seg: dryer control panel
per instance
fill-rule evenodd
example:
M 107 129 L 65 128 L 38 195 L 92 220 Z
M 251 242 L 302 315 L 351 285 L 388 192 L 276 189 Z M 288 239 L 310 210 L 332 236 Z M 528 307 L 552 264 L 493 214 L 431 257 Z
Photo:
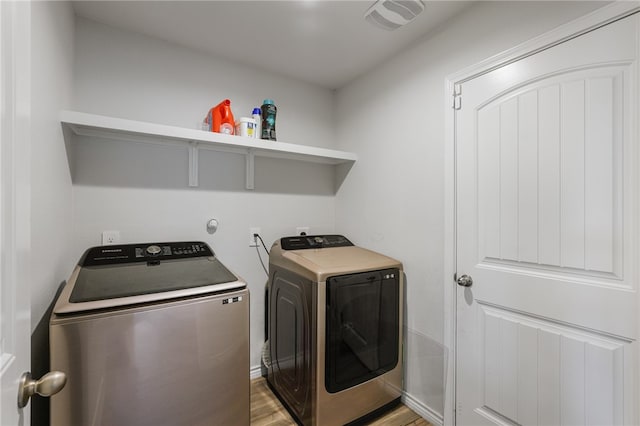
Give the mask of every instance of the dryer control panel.
M 283 250 L 292 250 L 311 249 L 328 248 L 349 246 L 353 246 L 354 244 L 350 242 L 347 238 L 341 235 L 316 235 L 312 236 L 301 236 L 281 238 L 281 246 Z

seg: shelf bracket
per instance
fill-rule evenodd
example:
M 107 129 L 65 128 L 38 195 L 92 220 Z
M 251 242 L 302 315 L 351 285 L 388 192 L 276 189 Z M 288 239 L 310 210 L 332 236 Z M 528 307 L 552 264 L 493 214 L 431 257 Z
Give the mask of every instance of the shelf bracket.
M 249 148 L 245 157 L 246 161 L 246 190 L 254 190 L 255 156 L 254 149 Z
M 189 187 L 198 187 L 198 163 L 199 165 L 198 156 L 198 142 L 190 141 L 188 147 L 188 157 L 189 165 L 188 163 L 189 175 Z

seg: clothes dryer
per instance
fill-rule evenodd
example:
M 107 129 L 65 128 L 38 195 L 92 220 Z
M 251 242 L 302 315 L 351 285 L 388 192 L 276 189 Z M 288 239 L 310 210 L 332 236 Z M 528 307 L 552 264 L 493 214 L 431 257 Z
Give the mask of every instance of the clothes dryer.
M 297 421 L 304 425 L 343 425 L 363 418 L 396 404 L 401 396 L 403 363 L 402 359 L 403 275 L 402 262 L 354 245 L 342 235 L 283 237 L 272 246 L 270 253 L 268 291 L 268 348 L 267 377 L 268 383 Z

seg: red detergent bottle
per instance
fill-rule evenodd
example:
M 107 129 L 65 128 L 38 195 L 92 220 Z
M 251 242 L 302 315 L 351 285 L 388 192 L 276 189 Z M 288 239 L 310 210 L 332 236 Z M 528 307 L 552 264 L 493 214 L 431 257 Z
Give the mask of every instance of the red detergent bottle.
M 231 103 L 229 99 L 225 99 L 210 110 L 205 120 L 210 126 L 211 131 L 233 135 L 235 130 L 235 122 L 231 107 Z

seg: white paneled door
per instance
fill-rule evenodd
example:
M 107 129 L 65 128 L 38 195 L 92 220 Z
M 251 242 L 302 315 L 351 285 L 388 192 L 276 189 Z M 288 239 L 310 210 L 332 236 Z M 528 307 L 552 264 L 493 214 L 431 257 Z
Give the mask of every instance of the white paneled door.
M 484 74 L 461 84 L 461 109 L 456 112 L 456 125 L 457 299 L 456 419 L 458 425 L 636 425 L 638 400 L 636 385 L 637 370 L 639 238 L 639 152 L 638 69 L 640 18 L 635 14 Z

